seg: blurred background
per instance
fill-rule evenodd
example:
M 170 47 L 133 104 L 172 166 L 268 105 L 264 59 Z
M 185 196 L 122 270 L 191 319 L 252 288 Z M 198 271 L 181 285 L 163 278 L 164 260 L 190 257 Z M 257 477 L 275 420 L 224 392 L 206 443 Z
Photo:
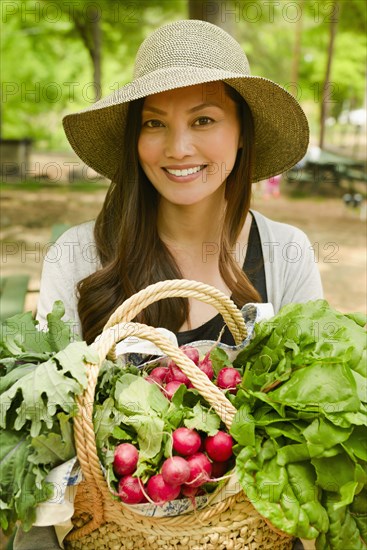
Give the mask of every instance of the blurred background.
M 66 227 L 94 218 L 100 209 L 109 183 L 84 165 L 73 153 L 63 133 L 61 120 L 65 114 L 86 108 L 97 99 L 112 92 L 132 78 L 134 56 L 142 40 L 163 23 L 185 18 L 203 19 L 221 26 L 239 41 L 248 57 L 253 74 L 272 79 L 296 97 L 307 114 L 311 130 L 310 149 L 304 159 L 280 178 L 254 185 L 253 207 L 274 219 L 297 225 L 308 234 L 322 275 L 326 297 L 334 307 L 343 311 L 366 311 L 366 9 L 365 0 L 274 0 L 208 1 L 194 0 L 104 1 L 3 0 L 1 4 L 1 25 L 2 93 L 0 130 L 2 215 L 1 220 L 1 318 L 23 309 L 35 311 L 42 263 L 48 247 Z

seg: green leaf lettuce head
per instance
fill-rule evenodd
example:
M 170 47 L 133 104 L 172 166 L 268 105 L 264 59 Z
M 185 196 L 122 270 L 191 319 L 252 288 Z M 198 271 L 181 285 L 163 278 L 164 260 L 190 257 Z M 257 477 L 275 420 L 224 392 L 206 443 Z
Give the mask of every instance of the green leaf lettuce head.
M 287 533 L 301 538 L 316 539 L 316 549 L 347 550 L 367 548 L 367 506 L 361 506 L 356 514 L 356 503 L 363 502 L 360 495 L 366 495 L 367 479 L 367 426 L 366 383 L 367 377 L 365 316 L 358 314 L 343 314 L 331 308 L 325 300 L 319 300 L 302 304 L 289 304 L 269 321 L 264 321 L 256 325 L 254 338 L 235 360 L 234 366 L 244 369 L 243 381 L 235 401 L 238 410 L 230 431 L 237 442 L 236 472 L 245 492 L 256 509 L 276 527 Z
M 20 521 L 24 530 L 29 530 L 35 520 L 37 504 L 46 500 L 52 495 L 52 488 L 44 479 L 53 468 L 75 456 L 72 427 L 72 419 L 77 411 L 75 399 L 87 387 L 86 363 L 94 363 L 98 361 L 97 353 L 84 342 L 76 340 L 70 325 L 62 321 L 64 310 L 62 302 L 57 302 L 48 317 L 48 330 L 38 331 L 38 324 L 30 313 L 20 314 L 6 320 L 1 327 L 0 350 L 0 404 L 1 408 L 0 423 L 0 487 L 1 491 L 0 524 L 3 531 L 10 532 L 16 522 Z

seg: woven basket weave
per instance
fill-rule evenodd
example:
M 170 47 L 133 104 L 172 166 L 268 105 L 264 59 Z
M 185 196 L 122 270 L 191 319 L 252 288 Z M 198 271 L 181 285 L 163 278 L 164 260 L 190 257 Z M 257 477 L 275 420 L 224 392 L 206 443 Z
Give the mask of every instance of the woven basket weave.
M 214 288 L 196 281 L 170 280 L 151 285 L 133 296 L 118 308 L 112 316 L 100 336 L 93 345 L 98 352 L 100 363 L 88 365 L 88 386 L 85 392 L 78 400 L 79 413 L 75 420 L 74 431 L 77 454 L 85 479 L 78 488 L 73 519 L 74 528 L 67 537 L 66 547 L 72 549 L 134 549 L 228 550 L 232 549 L 271 550 L 288 550 L 292 548 L 293 539 L 270 526 L 258 513 L 242 491 L 231 494 L 221 502 L 208 506 L 201 510 L 173 517 L 147 517 L 136 513 L 112 496 L 102 472 L 97 454 L 92 418 L 94 395 L 100 365 L 107 356 L 114 358 L 115 343 L 131 335 L 151 341 L 178 365 L 191 381 L 194 386 L 215 410 L 229 429 L 236 411 L 224 395 L 190 359 L 152 327 L 129 321 L 150 304 L 165 297 L 185 297 L 198 299 L 214 306 L 221 313 L 238 345 L 246 338 L 247 330 L 241 313 L 230 299 Z

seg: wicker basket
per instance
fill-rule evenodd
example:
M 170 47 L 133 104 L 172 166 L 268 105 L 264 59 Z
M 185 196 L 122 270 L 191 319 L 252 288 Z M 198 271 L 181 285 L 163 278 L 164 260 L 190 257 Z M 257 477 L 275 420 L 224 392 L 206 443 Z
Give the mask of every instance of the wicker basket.
M 230 495 L 221 502 L 208 506 L 201 510 L 174 517 L 147 517 L 136 513 L 129 507 L 113 498 L 103 475 L 97 454 L 92 418 L 94 395 L 100 364 L 90 364 L 88 370 L 88 388 L 78 401 L 79 412 L 75 422 L 75 439 L 77 454 L 85 480 L 79 486 L 75 502 L 74 528 L 67 537 L 66 547 L 74 549 L 134 549 L 228 550 L 232 549 L 271 550 L 287 550 L 292 548 L 293 539 L 270 526 L 258 513 L 242 491 Z M 190 359 L 152 327 L 129 322 L 149 304 L 166 297 L 185 297 L 198 299 L 214 306 L 221 313 L 237 344 L 241 343 L 246 337 L 246 327 L 241 313 L 230 299 L 214 288 L 194 281 L 180 280 L 170 280 L 151 285 L 133 296 L 121 305 L 111 317 L 104 330 L 94 344 L 101 362 L 108 356 L 113 358 L 115 343 L 131 335 L 151 341 L 176 363 L 189 378 L 201 395 L 211 404 L 229 429 L 236 411 L 224 395 Z

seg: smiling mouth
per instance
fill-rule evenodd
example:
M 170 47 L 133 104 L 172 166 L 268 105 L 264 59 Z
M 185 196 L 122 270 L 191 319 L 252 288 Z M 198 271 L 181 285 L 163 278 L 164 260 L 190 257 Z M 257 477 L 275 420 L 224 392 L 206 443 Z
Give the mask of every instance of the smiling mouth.
M 174 169 L 162 168 L 170 174 L 177 177 L 183 177 L 194 174 L 202 170 L 207 166 L 205 165 L 200 165 L 198 166 L 181 170 L 177 169 Z

